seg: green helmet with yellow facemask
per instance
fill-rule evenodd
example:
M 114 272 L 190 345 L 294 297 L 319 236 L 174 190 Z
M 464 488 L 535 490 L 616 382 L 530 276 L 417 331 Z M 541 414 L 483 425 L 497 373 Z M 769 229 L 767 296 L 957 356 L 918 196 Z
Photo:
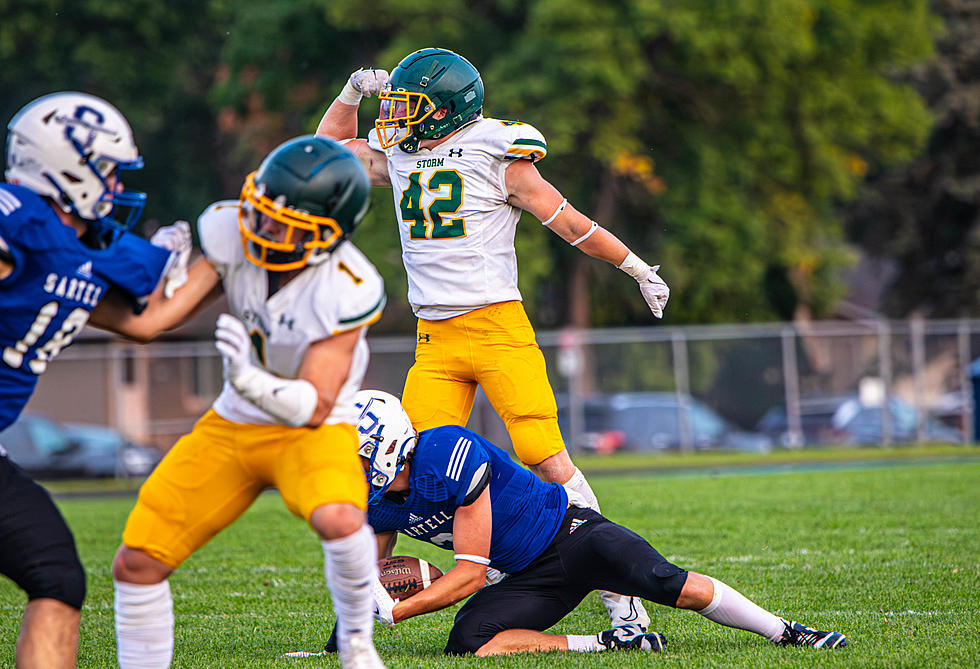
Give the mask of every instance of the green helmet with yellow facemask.
M 479 73 L 471 63 L 461 56 L 447 49 L 427 48 L 415 52 L 404 58 L 391 74 L 388 89 L 380 93 L 381 109 L 375 125 L 382 147 L 387 148 L 397 145 L 406 153 L 415 153 L 422 139 L 439 139 L 478 118 L 482 110 L 484 98 L 484 87 Z

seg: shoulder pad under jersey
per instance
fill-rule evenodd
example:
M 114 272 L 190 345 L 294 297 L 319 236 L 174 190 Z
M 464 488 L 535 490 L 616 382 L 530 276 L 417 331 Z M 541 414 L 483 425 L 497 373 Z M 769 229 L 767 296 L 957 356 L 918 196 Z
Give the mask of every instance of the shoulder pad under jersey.
M 375 267 L 350 241 L 346 241 L 335 250 L 331 259 L 337 270 L 334 284 L 339 296 L 339 305 L 337 329 L 335 334 L 348 331 L 371 324 L 379 319 L 386 302 L 383 280 Z
M 411 464 L 414 470 L 413 482 L 418 492 L 431 501 L 436 502 L 450 500 L 459 505 L 463 504 L 474 485 L 478 485 L 483 481 L 490 458 L 482 445 L 469 430 L 458 426 L 445 426 L 424 431 Z
M 203 254 L 214 267 L 221 277 L 225 276 L 226 268 L 241 261 L 243 256 L 242 239 L 238 222 L 239 200 L 225 200 L 213 203 L 199 216 L 197 226 Z
M 488 129 L 488 141 L 492 147 L 491 153 L 503 159 L 527 159 L 535 162 L 544 158 L 547 153 L 547 146 L 544 136 L 534 127 L 525 123 L 513 121 L 493 119 L 485 119 L 485 124 Z

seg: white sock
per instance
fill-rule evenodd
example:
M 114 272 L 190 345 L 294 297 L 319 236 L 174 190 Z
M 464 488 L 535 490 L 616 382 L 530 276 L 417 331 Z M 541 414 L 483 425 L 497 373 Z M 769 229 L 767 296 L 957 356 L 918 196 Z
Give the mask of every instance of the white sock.
M 599 643 L 598 635 L 566 635 L 568 646 L 568 650 L 574 652 L 592 652 L 606 650 L 606 647 Z
M 722 625 L 757 633 L 772 641 L 779 640 L 785 627 L 780 618 L 760 607 L 726 584 L 711 577 L 707 577 L 713 582 L 714 594 L 711 604 L 697 612 L 710 620 Z
M 570 479 L 562 484 L 568 494 L 570 503 L 574 506 L 581 506 L 584 504 L 586 508 L 590 508 L 598 513 L 601 513 L 598 501 L 588 482 L 581 471 L 576 467 L 574 473 Z
M 121 669 L 156 669 L 169 667 L 173 656 L 174 641 L 173 636 L 174 623 L 173 604 L 168 580 L 152 585 L 143 585 L 114 581 L 115 602 L 114 606 L 118 661 Z
M 338 645 L 345 643 L 352 635 L 370 639 L 373 631 L 373 599 L 371 591 L 372 580 L 377 577 L 377 546 L 373 534 L 366 524 L 352 534 L 344 538 L 322 541 L 325 559 L 324 568 L 327 585 L 330 590 L 337 621 L 337 635 Z

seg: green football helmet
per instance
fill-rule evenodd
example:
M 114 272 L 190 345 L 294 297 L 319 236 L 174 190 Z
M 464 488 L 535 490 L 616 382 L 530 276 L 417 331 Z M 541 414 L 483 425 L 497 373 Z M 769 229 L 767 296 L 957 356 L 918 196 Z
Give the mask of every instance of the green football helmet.
M 285 142 L 271 152 L 255 172 L 248 175 L 241 193 L 239 225 L 246 257 L 254 264 L 272 271 L 293 270 L 321 262 L 351 234 L 368 210 L 370 185 L 366 171 L 357 157 L 341 144 L 321 136 L 305 135 Z
M 469 61 L 452 51 L 436 48 L 427 48 L 415 52 L 404 58 L 390 75 L 389 88 L 379 94 L 381 105 L 379 117 L 374 123 L 382 147 L 388 148 L 397 144 L 406 153 L 415 153 L 422 139 L 439 139 L 477 118 L 483 109 L 484 87 L 479 73 Z

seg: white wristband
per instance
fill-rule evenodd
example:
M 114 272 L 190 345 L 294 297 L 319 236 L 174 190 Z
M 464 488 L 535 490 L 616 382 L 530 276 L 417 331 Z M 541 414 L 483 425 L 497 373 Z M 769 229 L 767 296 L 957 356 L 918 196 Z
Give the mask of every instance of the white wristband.
M 459 561 L 467 561 L 487 566 L 491 563 L 490 559 L 480 556 L 469 554 L 454 554 L 454 560 Z
M 353 87 L 349 80 L 348 80 L 341 92 L 337 97 L 339 101 L 345 104 L 353 106 L 358 106 L 363 96 L 358 90 Z
M 583 235 L 574 241 L 569 243 L 573 247 L 577 246 L 586 240 L 595 233 L 598 229 L 598 224 L 593 220 L 588 231 Z
M 553 222 L 564 209 L 568 203 L 567 198 L 562 200 L 560 204 L 553 214 L 546 220 L 541 222 L 542 224 L 546 226 Z
M 650 267 L 631 251 L 630 251 L 624 260 L 617 267 L 634 278 L 638 282 L 644 279 L 649 271 Z
M 318 403 L 318 393 L 313 384 L 304 379 L 283 379 L 253 365 L 249 365 L 232 383 L 235 389 L 243 398 L 272 416 L 281 423 L 293 427 L 300 427 L 308 424 L 312 417 Z

